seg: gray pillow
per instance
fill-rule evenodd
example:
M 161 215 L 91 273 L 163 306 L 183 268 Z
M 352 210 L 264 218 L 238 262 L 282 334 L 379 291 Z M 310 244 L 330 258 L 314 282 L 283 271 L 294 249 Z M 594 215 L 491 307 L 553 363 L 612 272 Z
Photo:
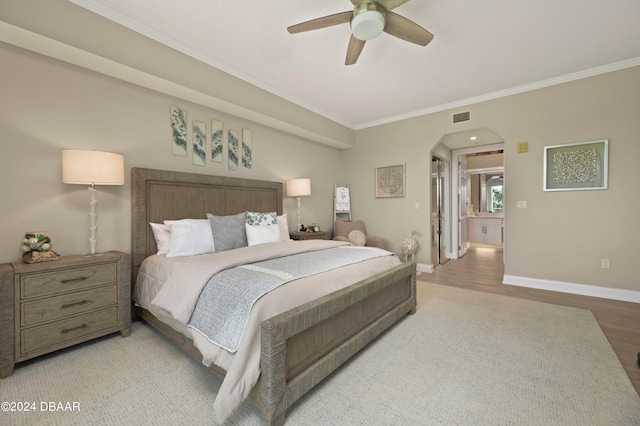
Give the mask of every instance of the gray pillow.
M 215 252 L 220 252 L 237 248 L 248 246 L 245 227 L 246 216 L 244 212 L 235 215 L 227 216 L 215 216 L 208 213 L 207 216 L 210 222 L 214 245 Z

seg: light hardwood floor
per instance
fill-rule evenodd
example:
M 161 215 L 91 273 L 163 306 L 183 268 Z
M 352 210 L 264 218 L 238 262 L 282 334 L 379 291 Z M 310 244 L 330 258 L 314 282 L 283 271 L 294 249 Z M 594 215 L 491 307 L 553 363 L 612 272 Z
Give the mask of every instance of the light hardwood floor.
M 502 284 L 504 270 L 502 249 L 494 247 L 478 247 L 471 247 L 465 256 L 454 261 L 449 261 L 436 267 L 434 273 L 421 273 L 416 279 L 423 281 L 473 290 L 580 308 L 591 310 L 605 335 L 613 348 L 636 390 L 640 395 L 640 368 L 637 363 L 638 352 L 640 352 L 640 304 L 542 290 L 532 289 Z M 590 356 L 587 352 L 583 356 Z

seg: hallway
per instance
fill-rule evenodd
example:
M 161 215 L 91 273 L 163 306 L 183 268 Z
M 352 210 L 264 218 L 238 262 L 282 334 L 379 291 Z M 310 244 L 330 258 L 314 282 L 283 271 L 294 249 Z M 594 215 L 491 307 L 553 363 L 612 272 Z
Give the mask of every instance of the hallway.
M 602 330 L 616 353 L 636 390 L 640 393 L 640 368 L 637 363 L 638 352 L 640 351 L 640 306 L 635 303 L 520 287 L 501 284 L 504 273 L 503 252 L 502 247 L 472 246 L 462 258 L 449 261 L 436 267 L 434 273 L 421 273 L 416 280 L 427 282 L 543 302 L 586 309 L 592 311 Z

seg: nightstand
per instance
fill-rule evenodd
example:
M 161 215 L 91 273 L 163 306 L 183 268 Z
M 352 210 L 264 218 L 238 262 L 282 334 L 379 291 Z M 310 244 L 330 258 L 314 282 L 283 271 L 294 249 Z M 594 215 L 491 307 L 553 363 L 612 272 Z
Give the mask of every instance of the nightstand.
M 8 377 L 13 371 L 14 364 L 57 350 L 119 331 L 124 338 L 130 334 L 131 315 L 130 264 L 128 255 L 120 252 L 109 252 L 96 256 L 64 256 L 57 260 L 32 264 L 12 263 L 10 272 L 5 264 L 0 267 L 0 378 Z
M 290 233 L 290 238 L 294 240 L 301 240 L 322 239 L 329 239 L 329 234 L 328 232 L 324 232 L 320 231 L 322 232 L 294 232 Z

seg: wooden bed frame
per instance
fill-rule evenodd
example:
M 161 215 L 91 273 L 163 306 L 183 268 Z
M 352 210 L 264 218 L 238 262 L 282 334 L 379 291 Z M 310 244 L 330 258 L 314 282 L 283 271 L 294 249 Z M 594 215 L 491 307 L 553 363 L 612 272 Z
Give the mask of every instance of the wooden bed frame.
M 261 323 L 261 377 L 251 393 L 250 398 L 262 412 L 265 425 L 284 425 L 286 409 L 302 396 L 366 345 L 407 314 L 416 312 L 416 264 L 412 262 L 402 264 L 384 272 L 266 320 Z M 245 211 L 269 212 L 274 210 L 280 215 L 283 211 L 283 183 L 137 168 L 132 168 L 132 280 L 134 284 L 139 267 L 144 259 L 157 251 L 149 222 L 161 223 L 165 220 L 188 218 L 205 218 L 207 213 L 218 215 L 230 215 Z M 201 361 L 202 356 L 189 339 L 158 320 L 148 311 L 137 307 L 134 312 L 180 346 L 192 356 Z M 211 370 L 223 376 L 225 371 L 213 365 Z

